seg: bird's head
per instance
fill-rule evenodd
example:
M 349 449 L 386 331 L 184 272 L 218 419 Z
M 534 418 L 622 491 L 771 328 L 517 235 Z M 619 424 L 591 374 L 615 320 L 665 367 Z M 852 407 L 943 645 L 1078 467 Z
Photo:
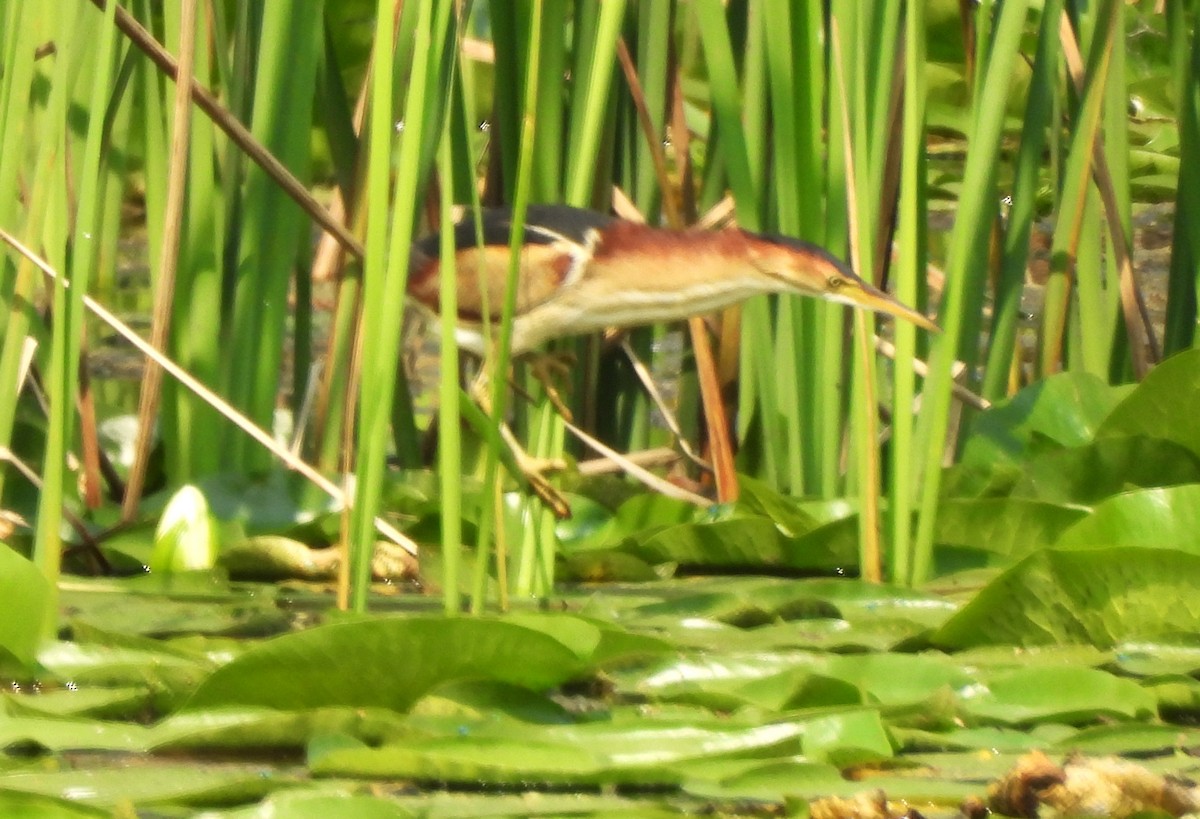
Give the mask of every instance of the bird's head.
M 939 332 L 939 327 L 922 313 L 903 304 L 859 277 L 844 263 L 819 246 L 793 238 L 747 232 L 748 260 L 758 272 L 772 281 L 778 291 L 815 297 L 901 318 L 928 330 Z

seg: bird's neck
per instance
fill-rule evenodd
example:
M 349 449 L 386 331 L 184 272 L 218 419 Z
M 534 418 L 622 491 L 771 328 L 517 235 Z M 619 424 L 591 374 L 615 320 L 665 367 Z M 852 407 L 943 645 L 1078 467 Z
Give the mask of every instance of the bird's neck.
M 721 308 L 751 296 L 786 289 L 776 281 L 764 276 L 752 263 L 747 234 L 737 229 L 717 231 L 680 231 L 658 230 L 631 223 L 619 223 L 604 231 L 587 266 L 590 277 L 626 294 L 629 300 L 661 308 L 668 318 L 689 316 Z

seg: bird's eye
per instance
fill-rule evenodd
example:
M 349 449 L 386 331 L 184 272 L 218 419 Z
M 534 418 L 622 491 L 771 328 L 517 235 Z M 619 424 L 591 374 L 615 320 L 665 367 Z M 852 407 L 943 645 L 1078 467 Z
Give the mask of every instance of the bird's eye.
M 827 285 L 829 289 L 834 290 L 841 288 L 845 282 L 841 277 L 835 276 L 830 276 L 827 280 Z

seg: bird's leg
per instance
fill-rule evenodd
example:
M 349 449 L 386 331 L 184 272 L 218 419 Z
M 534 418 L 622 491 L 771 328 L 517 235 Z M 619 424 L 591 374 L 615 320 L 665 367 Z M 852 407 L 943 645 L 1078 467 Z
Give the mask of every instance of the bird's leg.
M 497 426 L 503 444 L 509 451 L 514 465 L 528 483 L 533 492 L 560 518 L 567 518 L 571 514 L 569 505 L 564 497 L 550 483 L 545 474 L 566 469 L 566 463 L 560 459 L 539 458 L 528 453 L 518 440 L 506 422 L 499 420 Z M 471 399 L 488 416 L 492 416 L 492 404 L 490 392 L 490 380 L 484 367 L 469 389 Z
M 549 353 L 534 353 L 528 357 L 528 365 L 532 374 L 542 385 L 550 402 L 559 413 L 569 422 L 573 421 L 573 414 L 565 404 L 555 382 L 556 377 L 565 378 L 570 372 L 571 367 L 576 361 L 574 354 L 567 352 L 553 352 Z
M 509 448 L 519 468 L 535 494 L 550 507 L 556 517 L 563 519 L 571 517 L 570 506 L 563 495 L 547 480 L 546 473 L 560 471 L 566 468 L 566 463 L 560 459 L 552 459 L 542 458 L 529 454 L 517 440 L 507 424 L 501 423 L 499 427 L 500 434 Z

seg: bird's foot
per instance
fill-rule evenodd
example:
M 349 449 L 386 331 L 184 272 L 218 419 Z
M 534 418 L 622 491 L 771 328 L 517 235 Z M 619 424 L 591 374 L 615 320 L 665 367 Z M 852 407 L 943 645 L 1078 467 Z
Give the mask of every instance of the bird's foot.
M 570 374 L 572 367 L 576 362 L 575 356 L 567 351 L 556 353 L 541 353 L 531 356 L 528 365 L 532 374 L 542 384 L 548 398 L 556 410 L 568 421 L 573 421 L 573 414 L 565 404 L 555 382 L 560 378 L 564 379 Z
M 566 462 L 557 458 L 543 458 L 530 455 L 519 442 L 507 424 L 502 421 L 497 425 L 500 435 L 522 477 L 526 480 L 531 490 L 552 510 L 556 517 L 563 519 L 572 516 L 569 504 L 561 493 L 552 486 L 546 475 L 568 468 Z M 469 392 L 472 399 L 487 416 L 492 414 L 490 382 L 484 369 L 471 386 Z M 559 401 L 555 401 L 558 395 L 549 382 L 543 379 L 555 408 L 570 420 L 570 411 Z M 536 375 L 538 365 L 536 359 L 533 364 Z
M 561 471 L 567 468 L 566 462 L 558 458 L 546 458 L 534 456 L 527 452 L 506 424 L 501 424 L 499 430 L 517 468 L 532 490 L 553 512 L 560 519 L 570 518 L 571 514 L 570 506 L 563 495 L 552 485 L 547 477 L 548 473 Z
M 541 458 L 530 455 L 522 449 L 516 448 L 514 453 L 518 466 L 532 490 L 553 512 L 557 518 L 563 519 L 571 517 L 570 507 L 564 496 L 552 485 L 547 477 L 548 473 L 561 471 L 567 468 L 566 462 L 556 458 Z

